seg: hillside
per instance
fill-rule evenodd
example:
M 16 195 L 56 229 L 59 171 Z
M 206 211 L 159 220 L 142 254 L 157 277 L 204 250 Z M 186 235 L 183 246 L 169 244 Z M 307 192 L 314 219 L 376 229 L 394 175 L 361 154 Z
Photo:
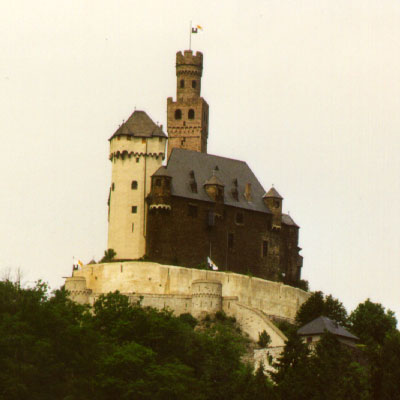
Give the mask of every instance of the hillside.
M 363 339 L 364 344 L 361 348 L 367 360 L 366 365 L 361 365 L 331 335 L 325 335 L 312 354 L 294 333 L 295 326 L 282 326 L 289 338 L 286 348 L 277 366 L 276 373 L 267 378 L 261 369 L 254 372 L 243 360 L 248 342 L 233 319 L 221 313 L 198 320 L 187 314 L 176 317 L 168 310 L 161 311 L 148 307 L 142 307 L 140 303 L 130 304 L 128 298 L 117 293 L 100 296 L 92 308 L 71 302 L 63 289 L 50 294 L 46 285 L 40 282 L 33 288 L 23 288 L 18 284 L 5 281 L 0 283 L 0 399 L 123 399 L 193 399 L 197 400 L 256 399 L 400 399 L 400 332 L 395 328 L 396 321 L 391 313 L 378 304 L 367 301 L 359 306 L 349 316 L 339 301 L 316 292 L 302 307 L 297 315 L 299 324 L 322 312 L 341 316 L 349 328 Z

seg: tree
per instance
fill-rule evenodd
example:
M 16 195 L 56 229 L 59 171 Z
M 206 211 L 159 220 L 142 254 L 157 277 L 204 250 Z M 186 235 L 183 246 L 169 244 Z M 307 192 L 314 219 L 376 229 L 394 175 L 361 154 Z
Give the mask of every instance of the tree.
M 296 315 L 296 323 L 300 326 L 304 325 L 321 316 L 327 317 L 345 326 L 347 323 L 347 312 L 342 303 L 330 295 L 326 296 L 320 291 L 318 291 L 313 293 L 306 302 L 301 305 Z
M 349 325 L 352 332 L 359 337 L 362 343 L 367 344 L 377 344 L 382 345 L 387 334 L 396 329 L 397 321 L 393 312 L 389 310 L 385 311 L 385 309 L 380 303 L 373 303 L 368 299 L 363 303 L 359 304 L 355 310 L 350 314 L 349 321 Z
M 271 342 L 271 338 L 269 334 L 264 330 L 260 333 L 259 334 L 259 338 L 258 342 L 259 346 L 264 348 L 268 347 Z
M 104 252 L 104 255 L 100 262 L 105 263 L 110 262 L 115 258 L 116 254 L 117 253 L 113 250 L 115 249 L 109 249 Z

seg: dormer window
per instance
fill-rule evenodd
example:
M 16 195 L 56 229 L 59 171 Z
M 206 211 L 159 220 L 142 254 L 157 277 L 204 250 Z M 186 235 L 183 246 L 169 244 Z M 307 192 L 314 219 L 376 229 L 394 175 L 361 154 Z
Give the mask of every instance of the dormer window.
M 195 111 L 192 109 L 191 108 L 188 112 L 188 118 L 190 119 L 194 119 L 195 117 Z
M 178 110 L 175 110 L 175 118 L 176 120 L 180 120 L 182 117 L 182 111 L 180 109 L 176 109 Z

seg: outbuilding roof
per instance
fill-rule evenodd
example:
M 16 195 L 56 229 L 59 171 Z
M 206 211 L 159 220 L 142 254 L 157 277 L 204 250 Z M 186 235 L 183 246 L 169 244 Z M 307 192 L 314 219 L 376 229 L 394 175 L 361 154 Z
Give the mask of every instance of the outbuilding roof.
M 122 124 L 112 136 L 109 140 L 117 136 L 123 136 L 146 137 L 166 137 L 166 135 L 163 131 L 162 128 L 152 121 L 150 117 L 143 111 L 135 110 L 128 119 L 127 121 Z
M 298 329 L 297 334 L 301 336 L 307 336 L 318 335 L 322 334 L 326 331 L 330 332 L 335 335 L 347 338 L 354 340 L 359 340 L 360 339 L 346 330 L 346 329 L 336 322 L 324 316 L 320 316 L 309 323 Z

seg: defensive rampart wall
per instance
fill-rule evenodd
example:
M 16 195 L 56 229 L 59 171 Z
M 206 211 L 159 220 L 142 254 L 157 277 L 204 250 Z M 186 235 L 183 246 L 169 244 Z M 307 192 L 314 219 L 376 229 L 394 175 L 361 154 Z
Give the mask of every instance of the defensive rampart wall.
M 271 336 L 273 346 L 280 346 L 284 344 L 285 336 L 271 323 L 270 318 L 293 320 L 300 305 L 308 298 L 309 294 L 299 289 L 279 283 L 234 273 L 204 270 L 171 266 L 148 262 L 120 262 L 88 265 L 79 270 L 74 271 L 73 276 L 66 279 L 66 289 L 70 291 L 72 299 L 80 303 L 93 303 L 98 296 L 117 290 L 128 296 L 134 301 L 140 298 L 144 306 L 150 306 L 160 309 L 168 307 L 177 314 L 190 313 L 196 317 L 206 312 L 212 313 L 223 309 L 228 315 L 236 317 L 242 328 L 253 340 L 257 340 L 258 334 L 264 330 Z

